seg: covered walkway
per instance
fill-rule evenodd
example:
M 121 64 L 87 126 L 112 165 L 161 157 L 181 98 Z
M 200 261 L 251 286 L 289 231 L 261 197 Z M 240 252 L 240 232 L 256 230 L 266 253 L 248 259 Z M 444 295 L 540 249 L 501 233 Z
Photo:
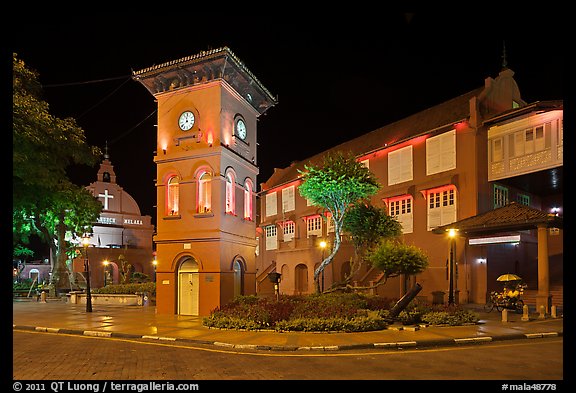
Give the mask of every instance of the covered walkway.
M 548 243 L 548 230 L 554 228 L 559 230 L 563 228 L 563 218 L 522 204 L 513 202 L 505 206 L 436 228 L 433 232 L 439 234 L 445 234 L 451 230 L 456 230 L 458 234 L 467 238 L 478 236 L 483 236 L 528 230 L 537 230 L 538 254 L 538 291 L 536 295 L 536 306 L 538 311 L 543 306 L 546 313 L 550 313 L 550 277 Z

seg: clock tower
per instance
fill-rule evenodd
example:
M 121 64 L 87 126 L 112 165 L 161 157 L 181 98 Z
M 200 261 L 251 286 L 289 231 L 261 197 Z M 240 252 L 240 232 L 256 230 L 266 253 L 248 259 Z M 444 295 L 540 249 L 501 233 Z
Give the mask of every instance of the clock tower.
M 256 131 L 258 117 L 278 102 L 272 95 L 228 47 L 208 51 L 133 72 L 133 79 L 141 83 L 154 97 L 158 106 L 157 147 L 154 159 L 157 167 L 157 233 L 154 238 L 156 249 L 157 312 L 165 314 L 208 315 L 210 311 L 227 303 L 237 295 L 255 294 L 256 207 L 257 145 Z

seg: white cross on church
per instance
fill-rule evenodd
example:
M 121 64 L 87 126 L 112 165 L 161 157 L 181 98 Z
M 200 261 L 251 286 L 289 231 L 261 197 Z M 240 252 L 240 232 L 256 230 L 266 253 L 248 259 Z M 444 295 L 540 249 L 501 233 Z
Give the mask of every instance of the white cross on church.
M 105 190 L 104 194 L 100 194 L 98 195 L 99 199 L 100 197 L 104 198 L 104 210 L 108 210 L 108 199 L 112 199 L 115 197 L 112 195 L 108 194 L 108 189 L 105 189 Z

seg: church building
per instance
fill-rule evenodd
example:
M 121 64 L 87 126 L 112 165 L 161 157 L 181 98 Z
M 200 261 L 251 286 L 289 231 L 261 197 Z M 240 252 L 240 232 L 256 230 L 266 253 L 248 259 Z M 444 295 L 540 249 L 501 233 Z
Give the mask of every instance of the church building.
M 276 103 L 276 99 L 229 48 L 223 47 L 164 63 L 133 72 L 133 79 L 141 83 L 154 98 L 158 105 L 157 126 L 157 150 L 154 158 L 157 168 L 157 233 L 154 238 L 157 256 L 156 312 L 160 314 L 208 315 L 212 310 L 229 302 L 237 295 L 255 294 L 256 266 L 255 261 L 256 243 L 256 178 L 258 174 L 257 157 L 257 119 Z
M 90 266 L 90 284 L 93 289 L 110 284 L 119 284 L 123 273 L 132 272 L 144 273 L 150 280 L 154 280 L 155 271 L 153 249 L 153 240 L 154 227 L 151 221 L 151 216 L 142 216 L 138 204 L 118 183 L 107 149 L 97 174 L 97 180 L 86 187 L 90 192 L 102 202 L 103 208 L 99 217 L 93 227 L 93 232 L 89 240 L 88 255 Z M 74 280 L 80 287 L 85 286 L 86 282 L 84 275 L 84 260 L 82 256 L 73 261 Z

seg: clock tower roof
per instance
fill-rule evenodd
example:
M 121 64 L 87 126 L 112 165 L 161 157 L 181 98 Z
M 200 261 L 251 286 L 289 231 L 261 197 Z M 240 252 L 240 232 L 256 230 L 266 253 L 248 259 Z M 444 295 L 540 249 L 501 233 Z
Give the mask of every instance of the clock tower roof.
M 186 88 L 218 79 L 223 79 L 235 89 L 252 106 L 261 114 L 273 106 L 277 104 L 277 100 L 235 54 L 227 47 L 203 51 L 194 55 L 152 66 L 132 73 L 132 78 L 142 84 L 153 96 L 167 91 Z

